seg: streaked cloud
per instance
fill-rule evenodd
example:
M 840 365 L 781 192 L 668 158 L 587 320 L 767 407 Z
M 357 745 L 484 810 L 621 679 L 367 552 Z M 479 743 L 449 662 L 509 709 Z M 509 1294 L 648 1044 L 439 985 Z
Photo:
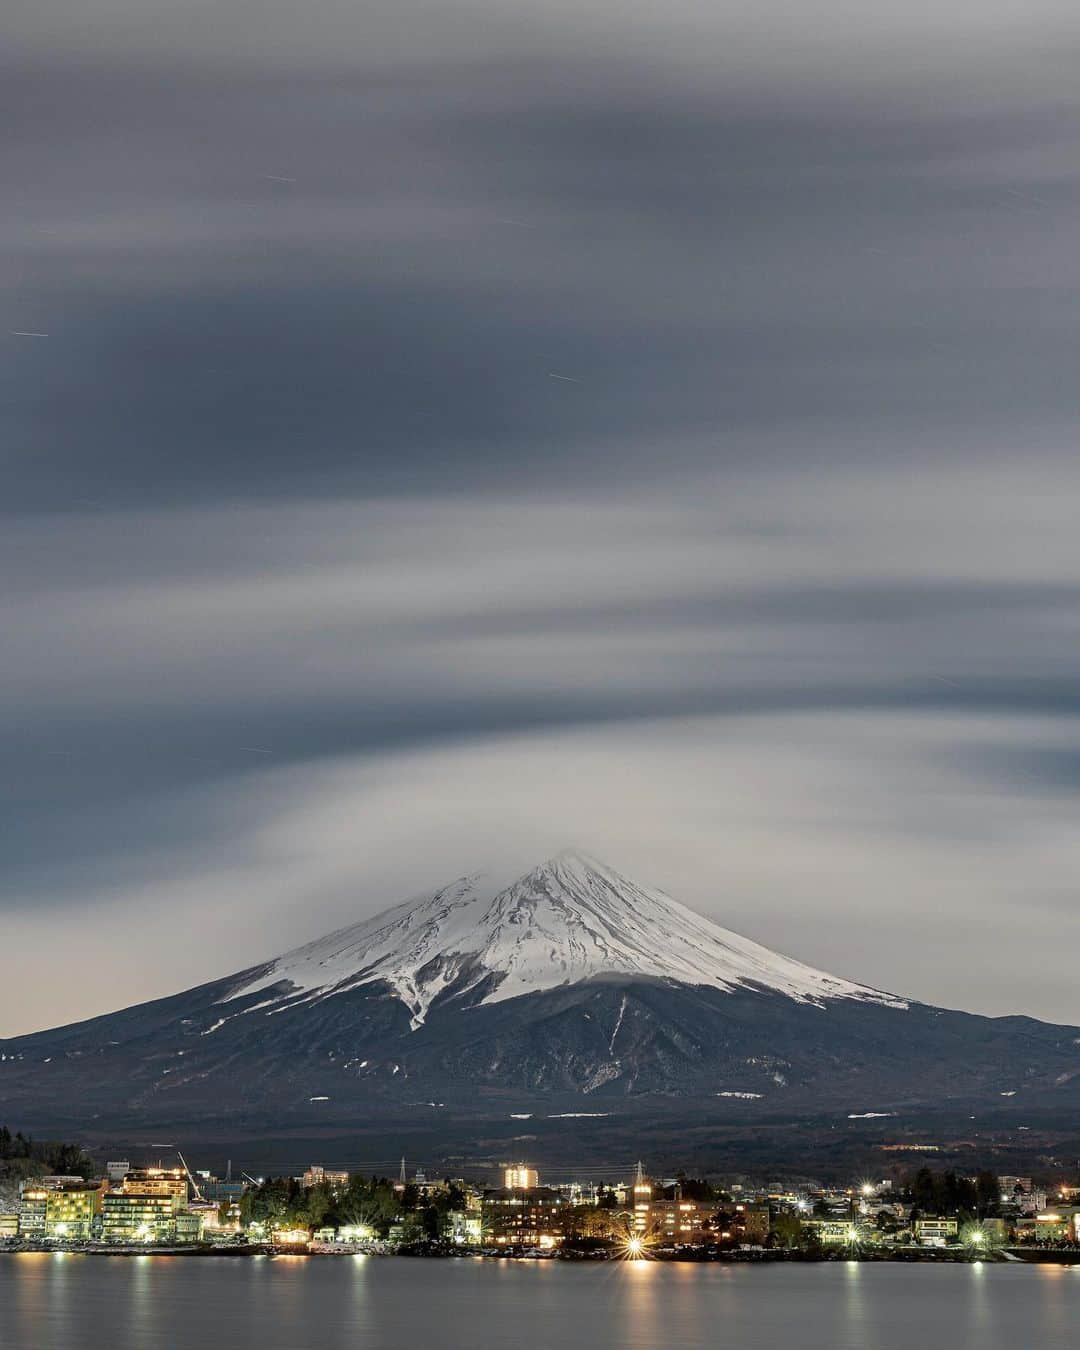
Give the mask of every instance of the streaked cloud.
M 1067 5 L 860 9 L 826 0 L 799 15 L 775 5 L 425 4 L 88 2 L 74 24 L 69 0 L 17 1 L 10 16 L 0 256 L 7 277 L 0 377 L 7 415 L 0 539 L 4 785 L 2 924 L 15 943 L 46 940 L 61 912 L 79 959 L 123 946 L 147 996 L 222 973 L 486 859 L 532 861 L 568 836 L 753 936 L 829 968 L 938 1002 L 1070 1019 L 1080 560 L 1076 532 L 1077 129 L 1077 16 Z M 0 994 L 0 1031 L 104 1010 L 110 989 L 76 981 L 62 1010 L 14 977 Z M 1025 969 L 1013 955 L 1026 941 L 1041 957 Z

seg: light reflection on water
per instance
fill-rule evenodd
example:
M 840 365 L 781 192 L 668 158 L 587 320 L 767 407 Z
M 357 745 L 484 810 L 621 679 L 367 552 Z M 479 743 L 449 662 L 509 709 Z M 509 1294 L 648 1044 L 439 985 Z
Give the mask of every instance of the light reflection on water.
M 622 1350 L 714 1350 L 719 1343 L 757 1350 L 790 1344 L 809 1350 L 907 1350 L 918 1344 L 976 1345 L 982 1350 L 1068 1344 L 1080 1316 L 1080 1268 L 983 1265 L 957 1266 L 841 1264 L 745 1267 L 640 1261 L 597 1263 L 292 1258 L 288 1259 L 50 1256 L 0 1255 L 0 1347 L 6 1350 L 205 1350 L 206 1345 L 259 1346 L 261 1350 L 397 1349 L 423 1343 L 480 1350 L 544 1350 L 617 1345 Z

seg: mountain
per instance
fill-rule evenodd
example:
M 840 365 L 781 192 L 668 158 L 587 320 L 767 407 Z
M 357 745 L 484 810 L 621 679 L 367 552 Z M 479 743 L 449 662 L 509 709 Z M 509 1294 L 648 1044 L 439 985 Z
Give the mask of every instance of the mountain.
M 665 895 L 578 854 L 564 853 L 509 883 L 475 874 L 274 959 L 183 993 L 73 1025 L 0 1042 L 0 1117 L 34 1126 L 122 1132 L 177 1126 L 244 1138 L 271 1131 L 365 1131 L 378 1121 L 405 1123 L 415 1114 L 465 1147 L 498 1146 L 521 1121 L 631 1121 L 659 1111 L 667 1119 L 712 1122 L 821 1118 L 873 1121 L 952 1106 L 967 1119 L 969 1110 L 1074 1110 L 1080 1101 L 1080 1030 L 1019 1017 L 989 1018 L 924 1005 L 813 969 L 720 927 Z
M 434 1002 L 448 994 L 472 1004 L 490 1004 L 603 976 L 647 977 L 728 991 L 755 987 L 816 1004 L 828 998 L 853 998 L 906 1008 L 905 1001 L 820 972 L 731 933 L 656 890 L 641 887 L 607 867 L 574 851 L 565 852 L 504 887 L 481 873 L 459 879 L 426 898 L 411 901 L 280 957 L 252 979 L 240 978 L 229 999 L 260 990 L 281 990 L 265 1006 L 316 1002 L 378 980 L 386 981 L 409 1010 L 414 1031 L 423 1024 Z

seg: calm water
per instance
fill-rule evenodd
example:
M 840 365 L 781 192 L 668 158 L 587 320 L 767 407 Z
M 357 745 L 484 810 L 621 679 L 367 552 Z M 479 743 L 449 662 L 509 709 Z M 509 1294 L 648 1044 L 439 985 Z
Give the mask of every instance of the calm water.
M 796 1345 L 804 1350 L 911 1350 L 913 1346 L 977 1347 L 981 1350 L 1063 1347 L 1080 1343 L 1080 1267 L 841 1265 L 742 1267 L 642 1263 L 582 1264 L 358 1258 L 210 1259 L 19 1254 L 0 1256 L 0 1348 L 12 1350 L 200 1350 L 213 1346 L 267 1350 L 416 1350 L 446 1346 L 482 1350 L 559 1350 L 579 1346 L 617 1346 L 621 1350 L 691 1350 L 729 1346 L 750 1350 Z

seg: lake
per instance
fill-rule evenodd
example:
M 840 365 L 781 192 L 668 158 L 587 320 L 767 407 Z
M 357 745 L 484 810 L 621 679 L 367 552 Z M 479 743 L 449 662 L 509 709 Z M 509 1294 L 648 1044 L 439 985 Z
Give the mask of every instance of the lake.
M 249 1346 L 264 1350 L 420 1350 L 443 1346 L 475 1350 L 567 1350 L 571 1347 L 616 1345 L 622 1350 L 691 1350 L 729 1346 L 750 1350 L 796 1345 L 802 1350 L 901 1350 L 934 1345 L 1000 1350 L 1075 1344 L 1080 1322 L 1080 1266 L 829 1264 L 740 1266 L 642 1262 L 580 1263 L 382 1258 L 274 1258 L 110 1257 L 47 1253 L 0 1255 L 0 1349 L 5 1350 L 232 1350 Z

